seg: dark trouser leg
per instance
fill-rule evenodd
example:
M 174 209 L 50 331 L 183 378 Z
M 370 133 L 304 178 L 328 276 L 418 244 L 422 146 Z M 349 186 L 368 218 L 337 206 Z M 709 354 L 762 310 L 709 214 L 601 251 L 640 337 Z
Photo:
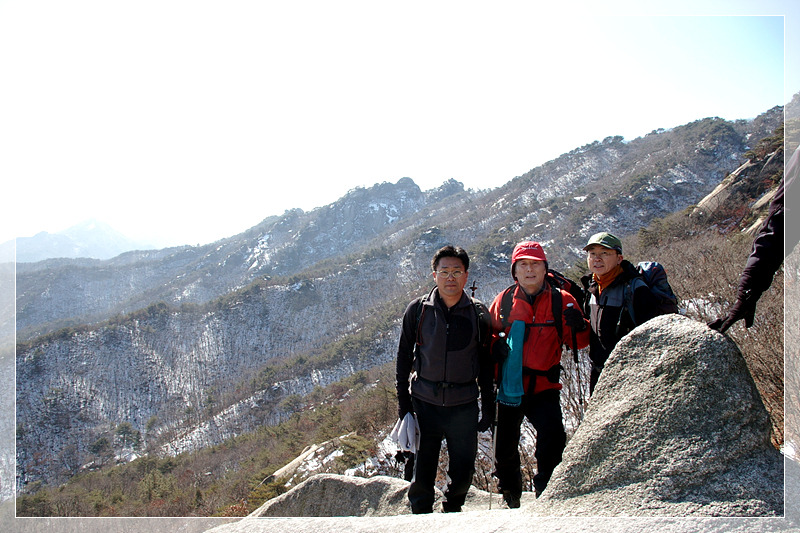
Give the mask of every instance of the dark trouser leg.
M 413 478 L 414 467 L 415 461 L 415 454 L 410 452 L 405 452 L 406 461 L 404 467 L 404 472 L 403 479 L 410 482 Z
M 597 382 L 599 378 L 602 369 L 594 365 L 592 365 L 590 377 L 590 396 L 592 395 Z
M 522 480 L 520 466 L 519 444 L 520 438 L 520 427 L 523 416 L 523 411 L 521 407 L 514 407 L 498 404 L 496 451 L 496 469 L 495 474 L 498 479 L 499 488 L 501 492 L 507 491 L 518 498 L 522 491 Z
M 443 433 L 436 411 L 436 406 L 425 402 L 412 399 L 420 431 L 420 445 L 415 457 L 414 474 L 409 490 L 408 496 L 413 513 L 431 513 L 435 497 L 434 488 Z
M 595 355 L 596 359 L 590 359 L 591 366 L 590 381 L 590 397 L 593 392 L 606 362 L 608 357 L 606 354 L 605 357 L 599 355 Z
M 537 472 L 534 478 L 534 486 L 537 496 L 545 489 L 555 468 L 562 460 L 562 454 L 566 444 L 566 435 L 563 424 L 560 402 L 560 392 L 554 389 L 542 392 L 525 399 L 525 414 L 536 431 L 536 447 L 535 456 L 537 460 Z
M 441 419 L 447 444 L 449 464 L 448 473 L 450 482 L 445 493 L 446 501 L 443 506 L 446 511 L 459 511 L 463 505 L 474 475 L 478 441 L 477 434 L 478 412 L 478 403 L 475 401 L 468 404 L 453 407 L 441 408 L 443 412 Z

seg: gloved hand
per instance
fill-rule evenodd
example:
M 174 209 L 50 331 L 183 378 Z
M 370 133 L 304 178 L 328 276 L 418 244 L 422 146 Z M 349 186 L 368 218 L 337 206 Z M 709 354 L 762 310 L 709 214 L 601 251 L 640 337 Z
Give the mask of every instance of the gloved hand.
M 576 332 L 582 331 L 586 328 L 587 324 L 581 311 L 573 307 L 568 307 L 563 312 L 564 320 L 566 325 Z
M 478 423 L 478 432 L 484 432 L 490 429 L 495 420 L 495 411 L 494 398 L 485 398 L 482 399 L 481 408 L 481 417 Z
M 502 364 L 508 357 L 510 352 L 510 349 L 505 339 L 506 338 L 500 338 L 496 339 L 492 346 L 491 353 L 493 361 L 498 364 Z
M 708 326 L 723 333 L 733 324 L 739 320 L 744 319 L 746 328 L 753 326 L 756 304 L 761 294 L 756 295 L 752 293 L 747 292 L 740 295 L 726 317 L 718 319 L 712 322 L 708 323 Z
M 414 414 L 414 410 L 410 394 L 402 395 L 398 394 L 398 419 L 403 420 L 408 412 L 409 413 Z

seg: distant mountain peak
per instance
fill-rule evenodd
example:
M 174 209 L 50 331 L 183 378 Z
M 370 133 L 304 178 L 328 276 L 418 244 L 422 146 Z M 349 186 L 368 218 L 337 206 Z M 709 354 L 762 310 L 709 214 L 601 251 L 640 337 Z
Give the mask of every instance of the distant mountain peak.
M 74 258 L 109 259 L 130 250 L 154 248 L 151 246 L 131 239 L 104 222 L 91 218 L 78 223 L 65 230 L 52 234 L 44 230 L 31 237 L 21 237 L 16 239 L 16 262 L 36 262 L 52 258 Z M 0 245 L 0 258 L 13 255 L 14 241 L 9 241 Z

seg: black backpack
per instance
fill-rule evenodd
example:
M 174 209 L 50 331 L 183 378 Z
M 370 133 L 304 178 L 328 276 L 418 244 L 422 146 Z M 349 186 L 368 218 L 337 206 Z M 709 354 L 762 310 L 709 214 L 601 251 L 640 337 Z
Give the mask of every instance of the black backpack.
M 661 263 L 653 261 L 643 261 L 636 264 L 636 269 L 640 277 L 648 286 L 659 301 L 657 307 L 657 315 L 674 313 L 678 313 L 679 309 L 677 303 L 678 300 L 668 281 L 666 271 Z M 631 282 L 625 285 L 624 302 L 623 308 L 627 308 L 629 314 L 634 323 L 638 325 L 635 319 L 634 314 Z
M 678 300 L 668 281 L 666 271 L 661 263 L 653 261 L 641 261 L 632 269 L 633 278 L 624 284 L 623 291 L 623 302 L 617 322 L 616 329 L 617 336 L 621 336 L 623 318 L 626 311 L 634 327 L 640 325 L 635 316 L 633 302 L 633 284 L 636 279 L 641 279 L 650 289 L 652 293 L 658 300 L 656 307 L 657 312 L 655 316 L 673 313 L 679 313 Z M 633 266 L 629 263 L 629 268 Z

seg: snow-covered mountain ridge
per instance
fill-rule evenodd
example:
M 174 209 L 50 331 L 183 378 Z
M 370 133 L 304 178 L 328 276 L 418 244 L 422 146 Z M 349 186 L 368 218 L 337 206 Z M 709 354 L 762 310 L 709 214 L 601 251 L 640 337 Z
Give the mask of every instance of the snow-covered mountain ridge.
M 307 213 L 293 209 L 240 234 L 207 246 L 127 253 L 106 261 L 56 260 L 20 265 L 17 272 L 18 351 L 17 359 L 19 486 L 35 480 L 61 481 L 97 459 L 93 446 L 111 428 L 127 422 L 141 437 L 141 451 L 160 449 L 172 453 L 206 446 L 285 416 L 282 400 L 394 358 L 399 317 L 409 299 L 429 286 L 429 263 L 432 252 L 447 242 L 465 246 L 474 261 L 469 273 L 478 283 L 477 297 L 487 300 L 509 283 L 507 259 L 516 240 L 533 236 L 546 245 L 551 265 L 561 269 L 574 263 L 587 236 L 597 230 L 613 228 L 622 235 L 634 233 L 652 219 L 697 203 L 740 163 L 750 145 L 747 140 L 767 136 L 781 123 L 780 107 L 755 120 L 734 122 L 708 119 L 627 142 L 614 137 L 574 150 L 495 189 L 468 191 L 452 180 L 437 189 L 423 192 L 408 178 L 353 191 L 335 203 Z

